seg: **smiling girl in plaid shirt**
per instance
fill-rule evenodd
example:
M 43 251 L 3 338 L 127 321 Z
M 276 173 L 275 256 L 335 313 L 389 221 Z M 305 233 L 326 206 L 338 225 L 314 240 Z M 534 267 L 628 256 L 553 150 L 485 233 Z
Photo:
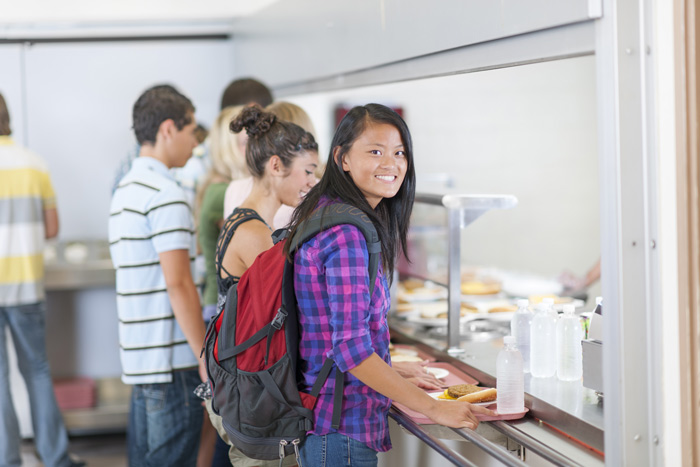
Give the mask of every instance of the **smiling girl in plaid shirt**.
M 426 415 L 437 423 L 451 427 L 476 428 L 478 421 L 473 413 L 493 414 L 490 410 L 463 402 L 436 401 L 391 368 L 387 319 L 390 301 L 387 277 L 391 277 L 397 254 L 406 251 L 406 237 L 415 194 L 415 174 L 410 133 L 403 119 L 390 108 L 378 104 L 354 107 L 341 121 L 334 136 L 326 169 L 319 183 L 309 192 L 295 212 L 293 225 L 308 218 L 317 208 L 336 202 L 344 202 L 360 209 L 373 221 L 381 241 L 381 259 L 373 294 L 369 297 L 368 252 L 363 234 L 354 226 L 342 225 L 327 229 L 305 243 L 294 256 L 295 274 L 295 289 L 299 307 L 301 335 L 300 348 L 300 365 L 303 375 L 302 390 L 310 391 L 326 358 L 330 357 L 345 375 L 340 424 L 337 429 L 332 427 L 334 371 L 325 383 L 314 408 L 315 426 L 300 449 L 303 467 L 346 465 L 373 466 L 377 464 L 377 453 L 391 449 L 388 425 L 388 413 L 392 399 Z

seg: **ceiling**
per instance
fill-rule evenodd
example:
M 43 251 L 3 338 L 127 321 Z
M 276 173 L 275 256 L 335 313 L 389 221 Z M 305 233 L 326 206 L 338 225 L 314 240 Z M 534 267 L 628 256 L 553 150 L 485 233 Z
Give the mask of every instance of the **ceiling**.
M 9 39 L 25 37 L 44 37 L 145 34 L 150 33 L 161 34 L 166 33 L 230 33 L 235 19 L 249 15 L 267 7 L 278 0 L 199 0 L 195 2 L 187 0 L 0 0 L 0 38 Z

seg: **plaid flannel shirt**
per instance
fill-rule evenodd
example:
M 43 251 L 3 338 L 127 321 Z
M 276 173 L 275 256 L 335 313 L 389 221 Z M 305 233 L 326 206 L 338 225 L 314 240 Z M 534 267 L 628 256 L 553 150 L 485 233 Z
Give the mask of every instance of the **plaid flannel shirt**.
M 310 391 L 326 358 L 330 356 L 345 375 L 341 422 L 338 432 L 363 443 L 377 451 L 386 451 L 391 448 L 388 425 L 388 416 L 391 400 L 367 386 L 347 372 L 375 353 L 390 365 L 387 315 L 390 304 L 388 284 L 380 264 L 371 301 L 369 295 L 368 254 L 365 239 L 361 231 L 350 225 L 340 225 L 323 231 L 302 245 L 295 256 L 295 289 L 299 307 L 301 332 L 300 353 L 304 384 L 303 390 Z M 315 426 L 311 434 L 321 435 L 337 431 L 331 427 L 333 408 L 334 371 L 332 371 L 319 396 L 314 410 Z

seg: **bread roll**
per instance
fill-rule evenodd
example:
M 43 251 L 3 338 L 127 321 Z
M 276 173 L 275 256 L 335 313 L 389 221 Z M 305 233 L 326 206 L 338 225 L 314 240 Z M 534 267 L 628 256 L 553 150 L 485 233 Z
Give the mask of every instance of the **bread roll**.
M 463 282 L 461 285 L 461 290 L 462 294 L 469 295 L 489 295 L 499 293 L 501 289 L 501 285 L 499 283 L 489 282 L 472 281 L 468 282 Z
M 540 295 L 530 295 L 528 299 L 531 305 L 536 305 L 542 302 L 544 298 L 550 298 L 554 300 L 554 304 L 562 304 L 571 303 L 574 299 L 571 297 L 562 297 L 552 294 L 544 294 Z
M 502 305 L 498 306 L 495 306 L 489 309 L 488 313 L 512 312 L 517 311 L 517 306 L 513 305 Z
M 424 360 L 423 359 L 417 356 L 401 354 L 397 354 L 393 355 L 392 353 L 391 358 L 392 363 L 401 362 L 421 362 Z
M 496 400 L 497 396 L 497 389 L 493 388 L 489 388 L 484 390 L 472 393 L 460 397 L 456 400 L 473 403 L 488 402 Z
M 447 319 L 448 313 L 448 302 L 444 300 L 429 303 L 418 306 L 421 318 L 428 319 Z M 460 317 L 465 317 L 468 313 L 479 311 L 475 307 L 461 303 L 460 310 Z
M 405 280 L 400 283 L 406 290 L 413 290 L 424 286 L 424 281 L 416 279 L 410 278 Z
M 410 294 L 424 296 L 429 297 L 433 296 L 437 298 L 444 295 L 445 292 L 443 288 L 433 287 L 419 287 L 412 289 L 407 289 L 405 293 Z
M 415 310 L 416 309 L 414 305 L 409 303 L 398 303 L 396 307 L 395 312 L 398 314 L 403 314 L 411 312 Z

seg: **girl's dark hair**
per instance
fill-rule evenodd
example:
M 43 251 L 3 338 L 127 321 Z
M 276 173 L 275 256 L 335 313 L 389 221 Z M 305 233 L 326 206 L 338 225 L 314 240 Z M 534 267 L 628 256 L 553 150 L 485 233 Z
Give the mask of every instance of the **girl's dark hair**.
M 411 135 L 405 121 L 393 110 L 383 105 L 374 103 L 352 108 L 341 121 L 337 128 L 331 144 L 330 152 L 325 171 L 319 183 L 310 190 L 293 214 L 291 236 L 295 233 L 296 229 L 300 222 L 308 219 L 317 208 L 322 197 L 340 201 L 354 206 L 366 213 L 376 227 L 381 243 L 383 268 L 391 281 L 397 256 L 401 251 L 406 257 L 408 226 L 415 196 L 415 170 L 413 158 Z M 404 148 L 407 164 L 405 178 L 395 197 L 382 199 L 375 209 L 370 206 L 365 197 L 349 175 L 342 169 L 342 159 L 369 124 L 388 124 L 394 126 L 399 132 Z M 285 250 L 288 255 L 290 242 L 286 243 Z M 334 148 L 339 148 L 338 154 L 334 158 Z
M 296 124 L 280 120 L 273 114 L 265 111 L 256 105 L 244 108 L 238 116 L 231 121 L 230 130 L 237 133 L 245 129 L 249 138 L 246 148 L 246 163 L 251 174 L 257 178 L 261 178 L 264 174 L 265 165 L 272 155 L 276 155 L 280 158 L 285 168 L 290 167 L 294 158 L 302 151 L 318 151 L 318 146 L 313 136 Z

